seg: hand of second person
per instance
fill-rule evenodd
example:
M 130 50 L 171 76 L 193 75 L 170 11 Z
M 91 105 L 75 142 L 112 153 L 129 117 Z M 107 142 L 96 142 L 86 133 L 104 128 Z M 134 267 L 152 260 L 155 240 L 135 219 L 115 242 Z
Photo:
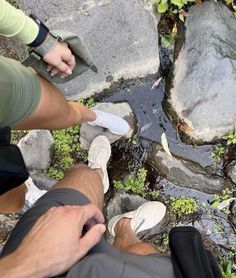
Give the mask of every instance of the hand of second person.
M 58 41 L 54 47 L 46 54 L 44 55 L 43 59 L 48 65 L 47 70 L 50 71 L 51 75 L 54 76 L 57 74 L 60 74 L 62 78 L 63 78 L 71 74 L 76 64 L 75 62 L 75 58 L 71 51 L 66 43 Z
M 12 254 L 23 259 L 30 258 L 30 263 L 31 267 L 36 267 L 41 272 L 37 277 L 50 277 L 62 274 L 85 255 L 91 248 L 99 242 L 102 236 L 105 231 L 105 227 L 102 223 L 104 222 L 104 217 L 101 211 L 95 206 L 91 204 L 83 206 L 66 206 L 53 208 L 51 209 L 39 219 L 24 239 L 16 251 Z M 94 225 L 90 223 L 98 223 Z

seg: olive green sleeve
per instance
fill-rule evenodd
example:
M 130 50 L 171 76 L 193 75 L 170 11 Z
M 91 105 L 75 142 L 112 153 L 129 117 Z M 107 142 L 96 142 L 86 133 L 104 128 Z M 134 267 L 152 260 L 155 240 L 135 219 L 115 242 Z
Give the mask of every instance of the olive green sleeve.
M 21 10 L 17 9 L 4 0 L 0 0 L 0 35 L 8 37 L 14 37 L 26 44 L 29 44 L 34 41 L 38 34 L 39 30 L 39 28 L 37 24 L 29 17 L 24 14 Z

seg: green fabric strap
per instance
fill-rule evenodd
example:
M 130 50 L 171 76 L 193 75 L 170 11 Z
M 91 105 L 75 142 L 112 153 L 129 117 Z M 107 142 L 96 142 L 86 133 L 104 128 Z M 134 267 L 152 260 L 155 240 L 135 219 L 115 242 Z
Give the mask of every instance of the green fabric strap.
M 97 73 L 97 69 L 93 62 L 91 54 L 88 48 L 82 39 L 72 32 L 59 30 L 53 30 L 52 33 L 59 37 L 61 41 L 66 42 L 71 50 L 75 57 L 76 65 L 73 70 L 72 74 L 62 79 L 59 75 L 51 76 L 47 69 L 47 64 L 42 60 L 40 55 L 37 54 L 37 49 L 30 54 L 29 57 L 22 61 L 22 64 L 26 66 L 30 66 L 34 68 L 34 70 L 47 80 L 53 83 L 65 83 L 71 80 L 89 69 Z

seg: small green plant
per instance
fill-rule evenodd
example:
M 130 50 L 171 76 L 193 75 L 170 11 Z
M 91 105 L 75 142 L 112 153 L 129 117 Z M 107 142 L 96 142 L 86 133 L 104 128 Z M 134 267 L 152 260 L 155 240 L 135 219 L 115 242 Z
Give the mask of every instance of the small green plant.
M 227 145 L 229 145 L 236 144 L 236 131 L 234 131 L 230 133 L 225 135 L 225 136 L 222 137 L 222 138 L 227 140 Z
M 172 14 L 177 14 L 180 20 L 184 22 L 185 17 L 189 15 L 187 13 L 186 11 L 191 5 L 196 4 L 203 2 L 202 0 L 150 0 L 152 1 L 152 3 L 156 4 L 157 8 L 157 12 L 161 14 L 165 13 Z M 233 13 L 234 17 L 236 17 L 236 6 L 234 0 L 224 0 L 225 3 L 230 9 Z M 217 0 L 214 1 L 217 2 Z
M 225 154 L 227 153 L 227 150 L 222 146 L 216 146 L 213 152 L 212 151 L 212 156 L 216 162 L 220 162 Z
M 169 244 L 169 237 L 168 233 L 166 233 L 162 235 L 162 242 L 164 246 L 168 246 Z
M 114 187 L 117 189 L 121 189 L 125 191 L 130 191 L 136 194 L 138 194 L 144 196 L 146 195 L 145 182 L 147 174 L 147 170 L 145 170 L 144 168 L 140 168 L 137 173 L 132 173 L 128 176 L 127 180 L 123 183 L 120 181 L 115 181 L 114 183 Z
M 224 230 L 221 224 L 219 223 L 215 223 L 214 226 L 216 231 L 220 233 L 224 231 Z
M 149 194 L 152 199 L 152 200 L 156 200 L 159 195 L 159 192 L 156 190 L 151 190 L 150 189 Z
M 76 163 L 75 162 L 78 157 L 82 160 L 86 160 L 87 156 L 86 152 L 82 150 L 79 144 L 79 124 L 74 126 L 67 129 L 53 131 L 52 134 L 54 138 L 54 148 L 55 152 L 52 165 L 48 171 L 48 175 L 52 178 L 58 180 L 62 179 L 66 170 Z
M 171 32 L 171 34 L 166 34 L 162 35 L 162 34 L 160 35 L 161 39 L 161 45 L 162 47 L 166 47 L 166 48 L 174 45 L 175 39 L 175 34 L 174 36 Z
M 216 208 L 220 203 L 221 202 L 229 199 L 233 197 L 233 190 L 228 188 L 224 188 L 226 189 L 222 190 L 221 194 L 215 194 L 214 196 L 214 200 L 212 204 L 210 205 L 214 208 Z
M 195 0 L 152 0 L 153 3 L 156 4 L 158 13 L 164 14 L 162 13 L 178 14 L 180 20 L 183 21 L 184 21 L 184 17 L 188 15 L 184 9 L 184 6 L 191 6 L 189 5 L 195 2 Z
M 171 203 L 171 208 L 176 214 L 178 218 L 179 218 L 185 215 L 191 214 L 198 211 L 199 208 L 198 203 L 194 198 L 188 197 L 184 197 L 178 198 L 170 197 Z
M 232 268 L 233 262 L 232 264 L 232 259 L 225 259 L 221 261 L 220 266 L 221 271 L 224 278 L 236 278 L 236 273 L 234 272 L 233 272 Z
M 96 102 L 95 102 L 93 97 L 91 97 L 86 99 L 80 98 L 79 101 L 80 103 L 84 104 L 87 108 L 91 108 L 95 106 L 96 104 Z

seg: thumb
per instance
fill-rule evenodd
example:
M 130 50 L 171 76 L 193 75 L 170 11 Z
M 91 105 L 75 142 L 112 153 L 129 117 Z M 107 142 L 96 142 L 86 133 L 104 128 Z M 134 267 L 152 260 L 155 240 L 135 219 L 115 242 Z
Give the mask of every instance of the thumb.
M 105 225 L 101 224 L 96 224 L 87 232 L 85 234 L 82 238 L 80 238 L 79 244 L 79 248 L 81 257 L 82 257 L 93 247 L 99 242 L 106 229 Z

